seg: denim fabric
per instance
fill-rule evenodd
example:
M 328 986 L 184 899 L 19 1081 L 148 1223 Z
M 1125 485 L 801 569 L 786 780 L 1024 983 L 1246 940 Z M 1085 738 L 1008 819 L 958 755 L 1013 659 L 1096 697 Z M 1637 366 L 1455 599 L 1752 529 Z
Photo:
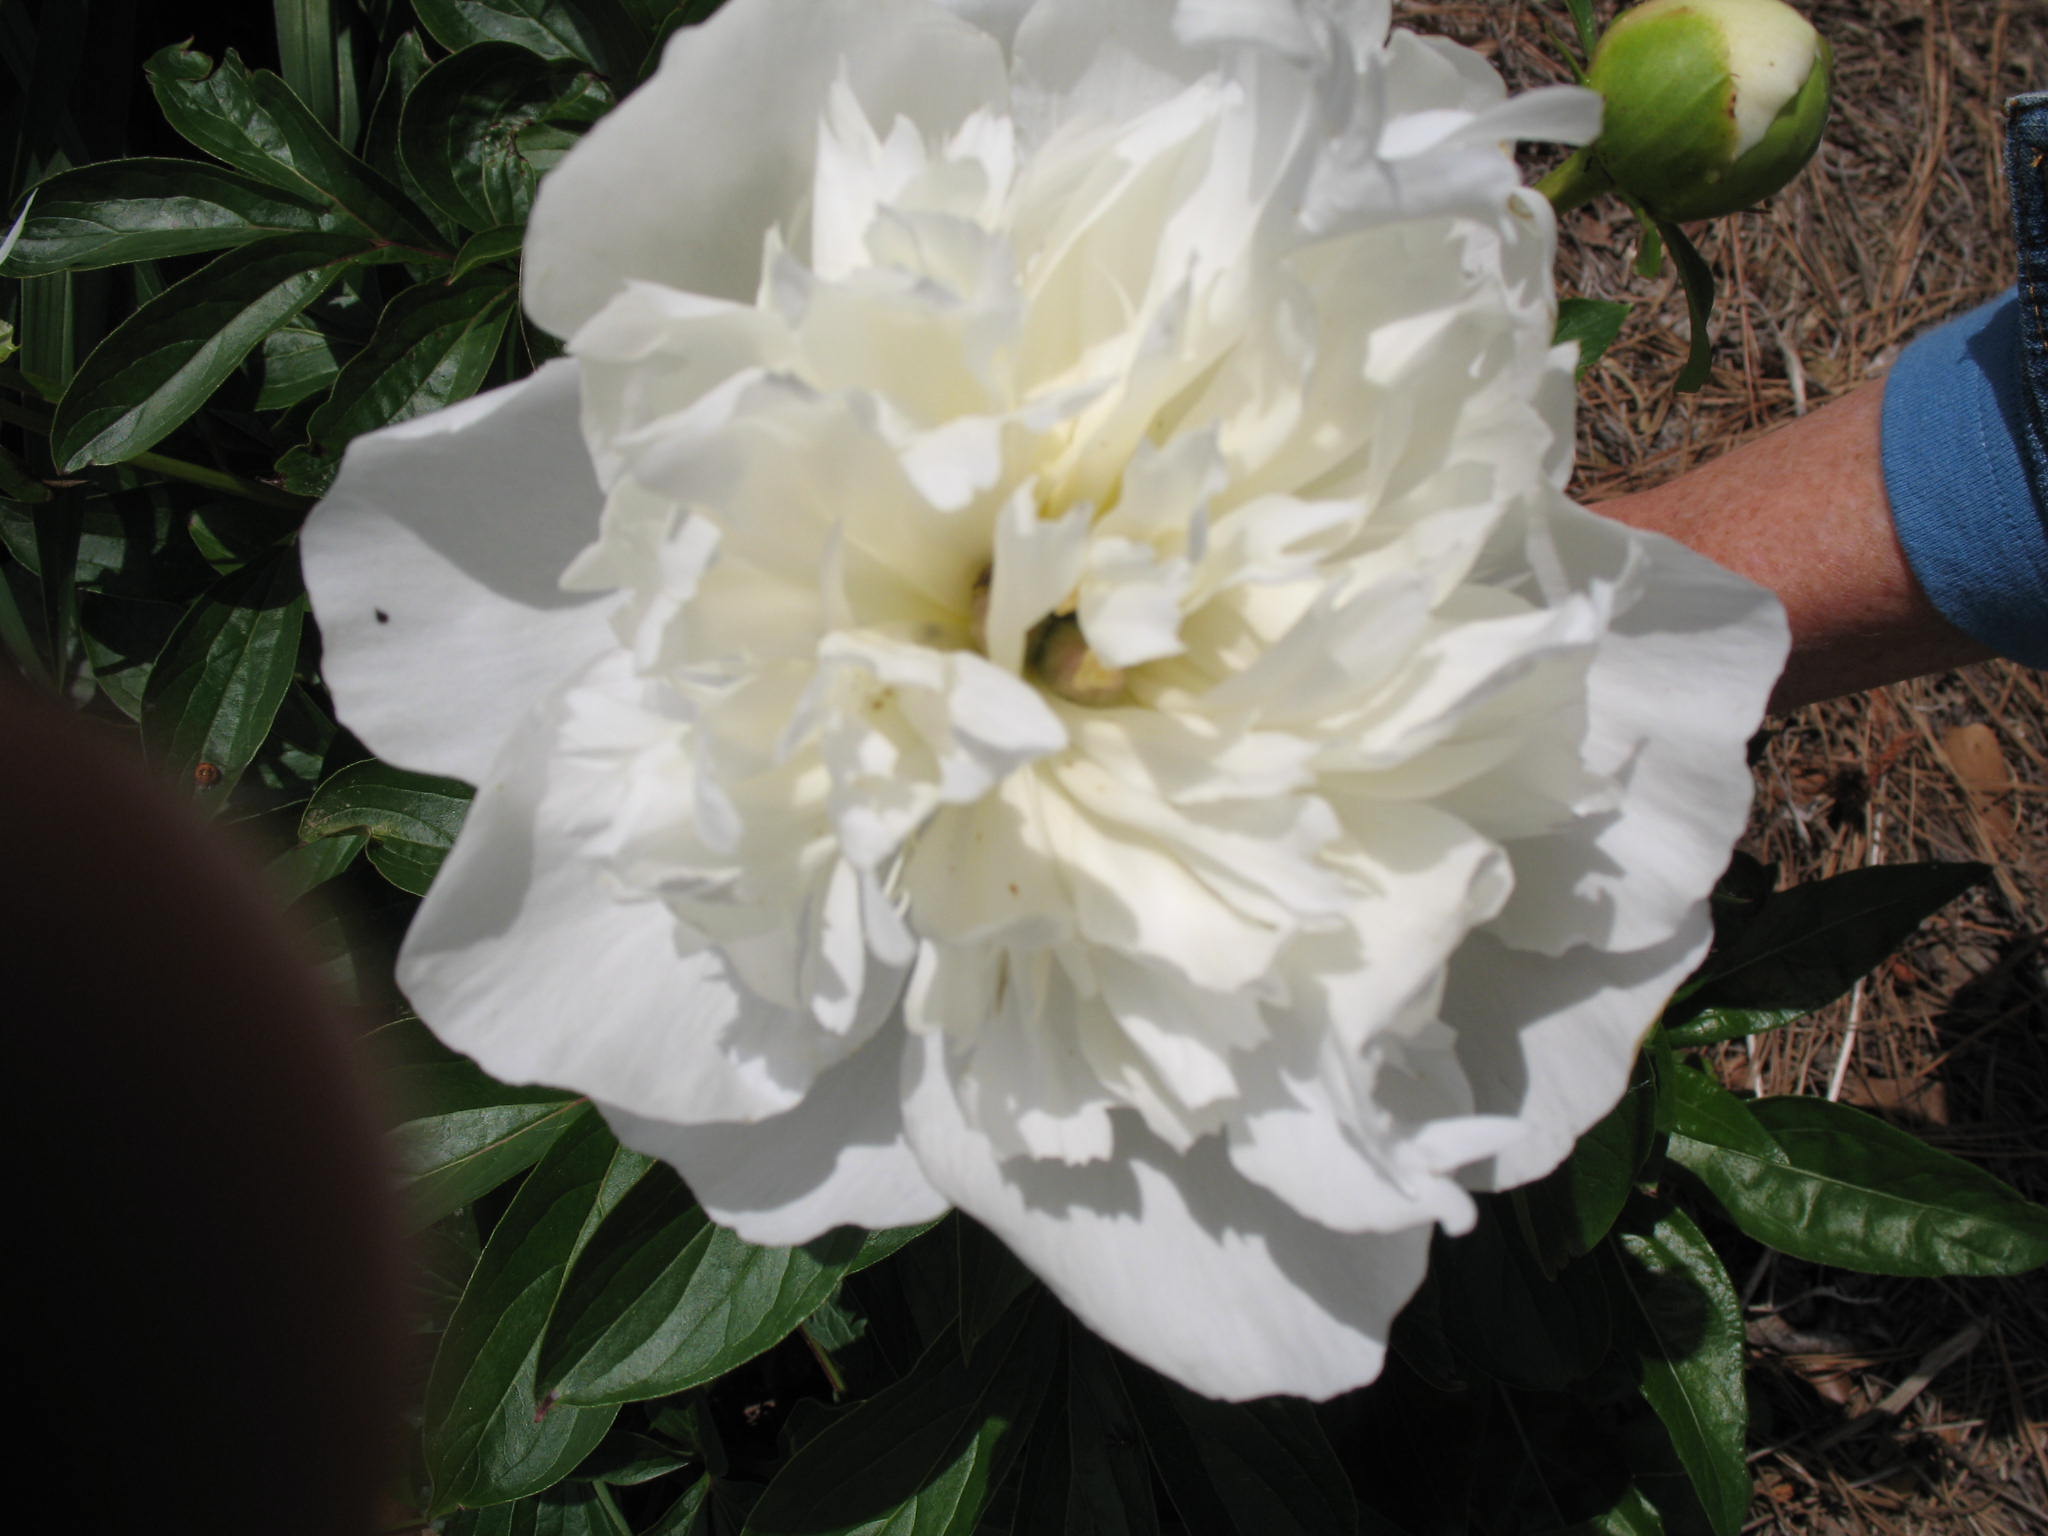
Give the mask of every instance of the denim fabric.
M 2015 98 L 2008 106 L 2008 159 L 2019 260 L 2019 287 L 2012 293 L 1915 341 L 1900 358 L 1886 385 L 1883 424 L 1884 471 L 1899 537 L 1916 575 L 1936 607 L 1959 628 L 2002 653 L 2033 666 L 2048 666 L 2048 92 Z

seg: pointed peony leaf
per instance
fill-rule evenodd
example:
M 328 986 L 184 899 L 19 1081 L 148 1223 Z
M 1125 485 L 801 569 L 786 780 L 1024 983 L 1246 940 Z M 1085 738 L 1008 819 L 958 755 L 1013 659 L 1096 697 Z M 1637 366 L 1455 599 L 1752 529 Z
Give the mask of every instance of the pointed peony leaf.
M 466 279 L 427 282 L 401 293 L 384 308 L 373 336 L 341 372 L 329 396 L 307 421 L 307 432 L 320 452 L 337 455 L 356 436 L 406 421 L 471 397 L 485 378 L 513 312 L 516 295 L 504 276 L 487 274 Z
M 1161 1526 L 1145 1439 L 1110 1348 L 1071 1322 L 1066 1329 L 1066 1369 L 1059 1387 L 1065 1392 L 1036 1423 L 1022 1473 L 1016 1536 L 1157 1536 Z
M 1608 1509 L 1594 1516 L 1580 1527 L 1588 1536 L 1665 1536 L 1666 1527 L 1655 1506 L 1638 1487 L 1631 1484 Z
M 228 252 L 149 300 L 97 346 L 68 385 L 51 427 L 51 454 L 69 472 L 93 464 L 118 464 L 148 449 L 185 422 L 269 335 L 302 312 L 353 267 L 399 259 L 390 248 L 375 246 L 352 234 L 302 234 L 275 237 Z
M 647 51 L 642 28 L 618 0 L 414 0 L 421 22 L 439 43 L 452 53 L 483 43 L 508 43 L 541 58 L 576 60 L 617 78 L 627 78 Z
M 1716 1536 L 1738 1536 L 1748 1507 L 1751 1485 L 1745 1457 L 1748 1411 L 1743 1372 L 1745 1339 L 1740 1303 L 1719 1259 L 1695 1225 L 1681 1211 L 1644 1202 L 1618 1236 L 1617 1276 L 1629 1300 L 1630 1317 L 1640 1340 L 1643 1395 L 1660 1419 Z
M 1152 1460 L 1189 1529 L 1269 1533 L 1273 1536 L 1353 1536 L 1361 1515 L 1341 1465 L 1309 1404 L 1280 1397 L 1237 1405 L 1201 1398 L 1127 1362 L 1117 1368 Z
M 1857 980 L 1891 954 L 1925 918 L 1986 878 L 1986 866 L 1973 863 L 1924 863 L 1863 868 L 1770 894 L 1729 945 L 1713 953 L 1666 1016 L 1666 1026 L 1682 1026 L 1711 1008 L 1811 1012 L 1849 991 Z
M 451 1514 L 440 1528 L 449 1536 L 630 1536 L 630 1528 L 625 1526 L 600 1489 L 588 1483 L 565 1483 L 535 1495 L 481 1509 L 466 1509 Z
M 847 1227 L 799 1249 L 758 1247 L 711 1223 L 687 1189 L 664 1170 L 637 1186 L 581 1255 L 565 1287 L 542 1352 L 537 1376 L 544 1397 L 576 1405 L 631 1402 L 667 1396 L 714 1379 L 779 1343 L 832 1294 L 862 1247 L 865 1234 Z
M 586 1116 L 566 1128 L 524 1182 L 493 1230 L 468 1287 L 442 1336 L 425 1396 L 423 1438 L 426 1468 L 433 1485 L 432 1516 L 462 1507 L 503 1503 L 549 1488 L 563 1477 L 605 1436 L 617 1409 L 560 1407 L 539 1413 L 534 1374 L 543 1336 L 568 1271 L 586 1242 L 649 1168 L 649 1160 L 620 1148 L 598 1118 Z
M 1479 1223 L 1460 1238 L 1438 1237 L 1431 1259 L 1431 1284 L 1438 1296 L 1445 1334 L 1472 1368 L 1514 1386 L 1555 1390 L 1592 1373 L 1608 1351 L 1613 1300 L 1607 1295 L 1596 1264 L 1568 1263 L 1549 1276 L 1517 1222 L 1515 1208 L 1505 1196 L 1482 1201 Z
M 1701 1180 L 1743 1232 L 1775 1249 L 1807 1260 L 1871 1273 L 1930 1276 L 2019 1274 L 2048 1263 L 2048 1212 L 1991 1175 L 1857 1109 L 1817 1098 L 1789 1097 L 1746 1101 L 1696 1081 L 1685 1091 L 1677 1130 L 1668 1143 L 1670 1159 Z
M 508 1087 L 487 1077 L 471 1062 L 441 1045 L 415 1020 L 404 1020 L 374 1032 L 369 1043 L 401 1117 L 390 1132 L 409 1219 L 422 1228 L 494 1189 L 536 1163 L 565 1131 L 588 1112 L 588 1102 L 555 1089 Z
M 399 190 L 341 146 L 280 78 L 268 71 L 247 69 L 232 49 L 219 63 L 180 44 L 154 54 L 145 65 L 156 98 L 171 126 L 199 148 L 256 179 L 340 214 L 355 228 L 386 241 L 414 247 L 414 256 L 433 250 L 431 231 Z
M 457 253 L 451 276 L 460 279 L 488 264 L 517 258 L 523 246 L 524 228 L 523 224 L 488 229 L 471 236 Z
M 283 410 L 330 388 L 359 345 L 356 339 L 329 334 L 311 317 L 303 313 L 265 337 L 261 351 L 262 382 L 255 403 L 259 410 Z
M 1654 1148 L 1656 1080 L 1648 1061 L 1639 1060 L 1627 1092 L 1615 1109 L 1582 1136 L 1565 1162 L 1543 1179 L 1517 1190 L 1514 1196 L 1545 1273 L 1555 1275 L 1563 1265 L 1594 1250 L 1624 1209 L 1636 1179 Z
M 916 1531 L 921 1536 L 971 1536 L 998 1482 L 1021 1450 L 1052 1374 L 1059 1334 L 1058 1312 L 1042 1295 L 1025 1299 L 987 1336 L 971 1360 L 962 1359 L 956 1339 L 943 1335 L 903 1379 L 838 1417 L 782 1464 L 748 1518 L 745 1536 L 883 1536 L 884 1532 Z
M 299 845 L 272 859 L 265 868 L 282 904 L 288 905 L 345 872 L 368 845 L 368 837 L 357 834 L 325 838 Z
M 1594 367 L 1617 340 L 1632 307 L 1626 302 L 1568 297 L 1560 302 L 1554 340 L 1561 344 L 1576 344 L 1579 349 L 1574 378 L 1581 379 Z
M 191 786 L 195 802 L 210 813 L 221 808 L 264 744 L 293 681 L 307 601 L 291 559 L 272 556 L 222 578 L 196 601 L 172 633 L 151 670 L 142 700 L 143 745 L 175 783 Z
M 372 760 L 342 768 L 320 784 L 301 816 L 300 837 L 307 840 L 359 832 L 371 839 L 370 857 L 376 866 L 403 889 L 423 896 L 460 830 L 473 794 L 461 781 L 409 773 Z
M 232 248 L 279 235 L 332 230 L 335 220 L 331 210 L 237 173 L 189 160 L 138 158 L 104 162 L 57 173 L 35 189 L 29 215 L 6 262 L 7 276 L 25 278 L 63 270 L 82 270 Z
M 408 97 L 400 131 L 400 151 L 411 177 L 444 216 L 477 233 L 525 224 L 541 174 L 554 166 L 564 148 L 614 105 L 610 91 L 588 69 L 572 63 L 548 61 L 510 43 L 478 43 L 432 66 Z

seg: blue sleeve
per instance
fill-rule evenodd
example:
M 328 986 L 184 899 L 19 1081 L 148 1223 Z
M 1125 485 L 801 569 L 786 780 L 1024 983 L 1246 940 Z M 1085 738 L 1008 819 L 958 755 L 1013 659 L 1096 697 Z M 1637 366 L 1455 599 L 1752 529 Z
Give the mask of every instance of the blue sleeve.
M 2041 459 L 2041 403 L 2034 400 L 2020 298 L 2015 291 L 1912 342 L 1894 366 L 1886 384 L 1882 426 L 1883 469 L 1898 534 L 1914 573 L 1938 610 L 1956 627 L 1999 652 L 2031 666 L 2048 666 L 2048 508 L 2043 489 L 2048 467 Z

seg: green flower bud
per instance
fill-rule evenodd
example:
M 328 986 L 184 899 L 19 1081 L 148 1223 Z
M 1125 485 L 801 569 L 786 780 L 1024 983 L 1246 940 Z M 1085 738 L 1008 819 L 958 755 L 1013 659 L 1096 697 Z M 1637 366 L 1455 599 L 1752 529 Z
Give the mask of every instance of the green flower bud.
M 1648 0 L 1621 15 L 1600 39 L 1587 78 L 1606 102 L 1602 131 L 1580 173 L 1587 183 L 1567 191 L 1565 207 L 1599 190 L 1602 179 L 1634 198 L 1658 218 L 1683 222 L 1716 217 L 1752 206 L 1789 183 L 1805 165 L 1820 142 L 1829 106 L 1832 49 L 1807 20 L 1781 0 Z

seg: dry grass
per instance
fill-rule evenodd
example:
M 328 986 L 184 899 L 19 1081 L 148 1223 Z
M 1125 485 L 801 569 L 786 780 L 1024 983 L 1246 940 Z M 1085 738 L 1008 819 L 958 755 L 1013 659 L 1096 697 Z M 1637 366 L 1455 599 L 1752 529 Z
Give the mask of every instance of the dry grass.
M 1698 232 L 1721 284 L 1714 379 L 1695 397 L 1670 392 L 1684 352 L 1684 304 L 1673 277 L 1635 279 L 1631 220 L 1604 201 L 1564 220 L 1561 282 L 1566 292 L 1635 299 L 1642 307 L 1583 391 L 1578 494 L 1589 501 L 1664 480 L 1879 374 L 1912 335 L 1995 294 L 2013 281 L 1999 103 L 2048 79 L 2048 29 L 2037 0 L 1800 0 L 1837 49 L 1837 110 L 1814 168 L 1766 209 Z M 1758 767 L 1758 802 L 1746 846 L 1791 882 L 1878 862 L 1975 858 L 1992 866 L 1990 881 L 1927 924 L 1902 953 L 1845 1000 L 1795 1029 L 1722 1048 L 1717 1064 L 1733 1087 L 1831 1095 L 1872 1109 L 2048 1198 L 2048 967 L 2043 967 L 2043 900 L 2048 897 L 2048 689 L 2041 674 L 2000 662 L 1808 708 L 1772 722 Z M 2038 1535 L 2048 1529 L 2048 1282 L 1902 1281 L 1840 1274 L 1738 1247 L 1756 1361 L 1752 1531 Z M 1569 29 L 1562 0 L 1466 0 L 1399 7 L 1407 24 L 1456 36 L 1488 52 L 1517 87 L 1564 77 L 1556 39 Z

